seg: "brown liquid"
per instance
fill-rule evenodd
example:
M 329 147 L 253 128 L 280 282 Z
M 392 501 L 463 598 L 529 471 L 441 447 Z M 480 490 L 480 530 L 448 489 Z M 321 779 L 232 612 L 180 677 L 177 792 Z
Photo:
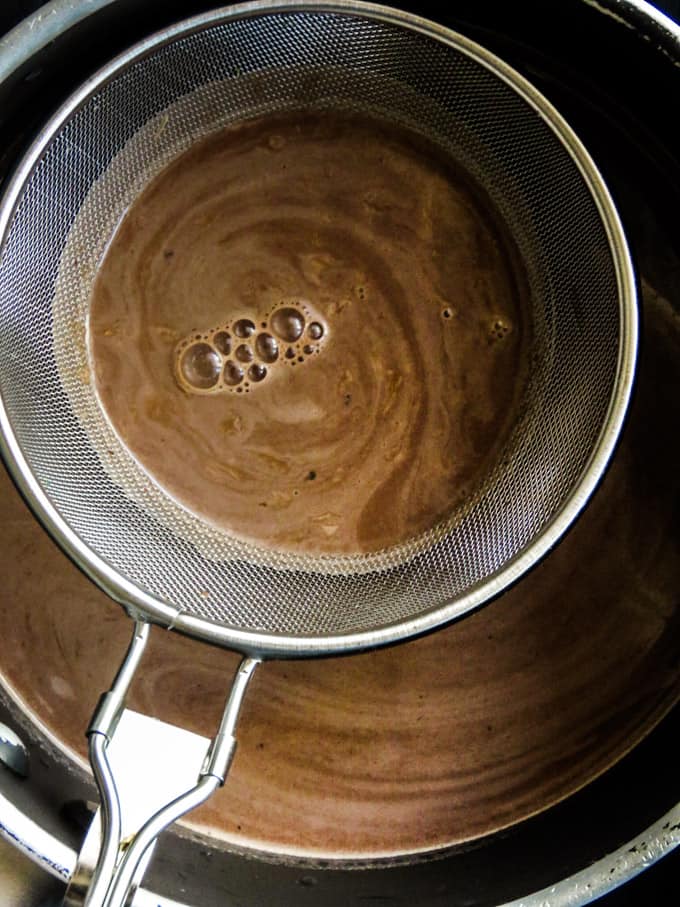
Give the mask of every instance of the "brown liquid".
M 301 113 L 259 119 L 225 130 L 195 146 L 163 171 L 130 208 L 107 249 L 95 284 L 90 313 L 90 351 L 100 399 L 122 440 L 158 483 L 186 507 L 241 538 L 284 550 L 329 554 L 370 552 L 403 542 L 441 522 L 466 498 L 495 457 L 511 426 L 524 379 L 527 338 L 524 283 L 514 249 L 482 195 L 423 140 L 395 126 L 362 117 L 327 113 Z M 293 341 L 286 338 L 286 330 L 298 331 L 287 309 L 295 309 L 305 325 Z

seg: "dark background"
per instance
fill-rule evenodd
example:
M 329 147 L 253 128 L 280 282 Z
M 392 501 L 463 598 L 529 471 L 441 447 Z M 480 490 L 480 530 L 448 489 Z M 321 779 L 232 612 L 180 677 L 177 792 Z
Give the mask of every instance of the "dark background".
M 672 907 L 680 904 L 680 846 L 672 853 L 627 884 L 597 902 L 602 907 Z M 43 5 L 44 0 L 0 0 L 0 35 L 4 34 L 23 18 Z M 680 22 L 680 0 L 659 0 L 654 5 L 676 20 Z M 678 99 L 670 99 L 669 112 L 672 117 L 672 109 L 678 110 Z M 543 7 L 545 16 L 549 19 L 551 5 L 548 1 Z M 215 0 L 215 6 L 220 6 L 220 0 Z M 578 830 L 574 828 L 574 835 L 579 834 Z M 394 0 L 394 5 L 399 5 L 398 0 Z M 527 0 L 517 0 L 521 3 Z

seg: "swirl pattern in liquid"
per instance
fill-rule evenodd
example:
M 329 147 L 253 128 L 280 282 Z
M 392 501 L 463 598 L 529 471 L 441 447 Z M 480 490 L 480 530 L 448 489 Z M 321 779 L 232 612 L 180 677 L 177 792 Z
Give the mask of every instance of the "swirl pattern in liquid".
M 89 343 L 98 396 L 122 440 L 157 482 L 187 508 L 242 539 L 281 550 L 330 555 L 375 551 L 402 543 L 444 521 L 470 494 L 495 459 L 514 421 L 525 378 L 529 334 L 523 271 L 514 244 L 482 192 L 427 141 L 400 127 L 360 115 L 304 112 L 259 118 L 231 127 L 199 143 L 167 167 L 134 202 L 119 226 L 103 258 L 91 299 Z

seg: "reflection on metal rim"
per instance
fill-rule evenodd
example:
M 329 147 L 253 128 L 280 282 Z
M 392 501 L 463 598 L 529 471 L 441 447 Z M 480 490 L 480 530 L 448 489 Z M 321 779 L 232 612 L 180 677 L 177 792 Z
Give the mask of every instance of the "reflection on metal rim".
M 587 868 L 549 887 L 505 904 L 500 907 L 538 907 L 547 903 L 552 907 L 578 907 L 606 894 L 653 864 L 680 843 L 680 805 L 674 807 L 650 827 L 633 839 Z M 0 836 L 14 845 L 52 875 L 63 880 L 69 879 L 76 865 L 76 853 L 45 831 L 31 819 L 16 809 L 10 801 L 0 795 Z M 132 907 L 185 907 L 177 902 L 141 889 L 135 896 Z
M 0 83 L 33 55 L 69 29 L 96 12 L 116 2 L 116 0 L 51 0 L 0 39 Z M 679 66 L 675 52 L 680 51 L 680 26 L 670 18 L 646 0 L 580 0 L 586 5 L 590 6 L 602 14 L 609 16 L 629 28 L 635 27 L 625 16 L 636 12 L 642 21 L 647 21 L 652 31 L 656 25 L 670 40 L 672 47 L 661 51 L 672 55 Z

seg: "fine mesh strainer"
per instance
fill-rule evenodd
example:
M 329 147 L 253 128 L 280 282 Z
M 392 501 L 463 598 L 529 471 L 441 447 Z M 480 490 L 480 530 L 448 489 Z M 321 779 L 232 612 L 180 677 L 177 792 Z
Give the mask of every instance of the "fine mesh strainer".
M 136 620 L 133 642 L 110 692 L 105 694 L 89 729 L 90 751 L 105 820 L 101 854 L 85 903 L 112 907 L 123 903 L 140 860 L 161 829 L 203 800 L 223 781 L 235 746 L 233 731 L 248 677 L 262 658 L 341 654 L 403 640 L 461 616 L 499 593 L 546 553 L 581 510 L 606 466 L 621 427 L 632 383 L 637 335 L 635 284 L 625 238 L 603 181 L 577 138 L 556 112 L 525 80 L 484 49 L 434 24 L 385 7 L 346 2 L 324 3 L 245 4 L 189 20 L 132 48 L 88 81 L 45 126 L 6 190 L 0 213 L 0 418 L 3 452 L 17 483 L 40 519 L 70 556 Z M 193 142 L 231 122 L 265 113 L 305 107 L 370 112 L 420 132 L 443 148 L 484 187 L 511 230 L 525 263 L 531 294 L 532 339 L 531 373 L 519 420 L 494 468 L 463 511 L 409 546 L 364 557 L 309 558 L 249 547 L 187 512 L 152 481 L 125 449 L 100 409 L 89 375 L 86 331 L 90 290 L 100 257 L 125 208 L 161 168 Z M 117 795 L 105 755 L 152 622 L 244 653 L 222 721 L 195 788 L 153 816 L 123 853 Z

